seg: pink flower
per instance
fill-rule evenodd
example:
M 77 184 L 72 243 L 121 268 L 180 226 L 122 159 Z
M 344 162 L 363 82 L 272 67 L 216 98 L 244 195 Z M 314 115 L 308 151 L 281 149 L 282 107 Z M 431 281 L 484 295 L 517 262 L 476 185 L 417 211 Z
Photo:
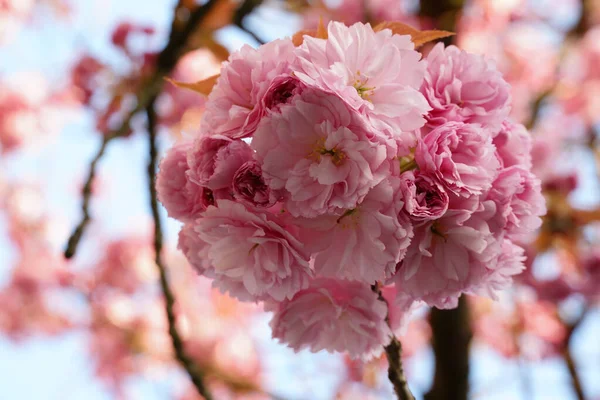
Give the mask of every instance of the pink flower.
M 208 255 L 210 247 L 208 243 L 201 239 L 200 235 L 195 230 L 195 225 L 191 223 L 183 226 L 179 233 L 178 244 L 178 249 L 182 251 L 188 261 L 198 274 L 213 279 L 212 286 L 218 288 L 224 293 L 228 292 L 240 300 L 250 302 L 256 299 L 245 289 L 243 281 L 234 281 L 222 276 L 216 274 Z
M 212 198 L 212 193 L 188 180 L 187 175 L 188 170 L 187 157 L 187 152 L 191 147 L 191 142 L 181 142 L 171 147 L 161 162 L 158 173 L 156 183 L 158 198 L 165 208 L 171 217 L 184 221 L 188 221 L 193 220 L 199 216 L 201 212 L 205 210 L 206 206 L 214 202 Z
M 248 161 L 238 169 L 233 178 L 233 192 L 236 199 L 257 207 L 271 207 L 277 202 L 278 197 L 266 184 L 262 175 L 262 171 L 259 164 L 255 161 Z
M 250 297 L 256 300 L 271 298 L 277 301 L 292 297 L 297 291 L 308 286 L 309 279 L 312 275 L 309 265 L 309 257 L 300 241 L 292 233 L 293 227 L 284 225 L 273 215 L 248 209 L 244 205 L 227 200 L 219 200 L 216 207 L 210 206 L 199 219 L 195 221 L 194 230 L 207 247 L 206 253 L 207 261 L 214 268 L 215 280 L 214 285 L 224 291 L 228 290 L 231 295 L 242 300 Z
M 280 76 L 290 76 L 289 65 L 294 57 L 294 47 L 290 39 L 273 41 L 255 49 L 245 45 L 239 51 L 232 53 L 228 61 L 224 64 L 219 78 L 216 85 L 209 96 L 202 120 L 203 129 L 210 134 L 219 134 L 234 138 L 239 138 L 251 136 L 266 111 L 262 103 L 266 93 L 270 89 L 274 79 Z M 283 101 L 288 90 L 278 89 L 281 93 L 277 95 L 271 94 L 268 102 L 273 108 L 274 104 L 271 100 Z
M 421 91 L 425 95 L 432 109 L 427 116 L 428 127 L 434 128 L 450 121 L 470 123 L 477 123 L 495 130 L 500 128 L 500 124 L 505 120 L 510 111 L 510 87 L 492 62 L 479 55 L 471 54 L 452 46 L 445 48 L 443 44 L 439 43 L 431 51 L 427 57 L 428 65 Z
M 199 274 L 210 277 L 214 277 L 213 268 L 208 258 L 208 251 L 209 247 L 207 243 L 203 241 L 194 229 L 194 223 L 188 223 L 183 226 L 180 231 L 178 237 L 178 243 L 177 247 L 185 256 L 190 264 Z
M 388 306 L 388 317 L 389 325 L 393 333 L 398 336 L 404 336 L 409 322 L 409 318 L 412 312 L 418 307 L 419 303 L 416 302 L 395 285 L 388 285 L 381 288 L 382 295 Z
M 190 180 L 200 186 L 206 187 L 212 190 L 226 189 L 230 188 L 233 181 L 233 177 L 235 173 L 243 163 L 252 159 L 253 155 L 253 151 L 248 144 L 240 140 L 232 140 L 223 136 L 203 136 L 196 140 L 193 146 L 188 152 L 188 163 L 190 168 L 187 173 Z
M 294 76 L 288 75 L 281 75 L 273 79 L 262 100 L 261 104 L 264 110 L 274 112 L 278 111 L 281 106 L 288 103 L 296 96 L 300 94 L 304 90 L 305 86 L 299 79 Z
M 491 200 L 496 204 L 497 210 L 493 218 L 494 223 L 506 230 L 508 237 L 512 239 L 523 239 L 540 227 L 542 222 L 540 217 L 546 213 L 545 200 L 541 192 L 540 181 L 530 172 L 519 166 L 514 166 L 502 170 L 493 184 L 487 196 L 487 200 Z
M 436 178 L 441 183 L 451 192 L 461 196 L 480 195 L 491 186 L 499 167 L 499 162 L 495 154 L 495 149 L 488 131 L 477 125 L 466 124 L 457 122 L 450 122 L 436 128 L 426 135 L 417 145 L 415 159 L 420 170 L 424 173 Z
M 310 220 L 305 222 L 307 228 L 303 233 L 302 239 L 313 255 L 315 272 L 322 276 L 354 280 L 370 284 L 389 278 L 395 272 L 397 263 L 404 257 L 412 236 L 412 226 L 404 214 L 399 214 L 404 204 L 393 195 L 399 192 L 397 183 L 393 185 L 388 181 L 384 181 L 370 191 L 357 207 L 336 215 L 322 216 L 315 220 Z
M 442 186 L 427 176 L 418 172 L 408 171 L 401 175 L 400 184 L 400 188 L 405 203 L 404 208 L 413 221 L 419 222 L 438 219 L 444 215 L 448 208 L 449 201 L 449 197 Z
M 354 208 L 365 196 L 370 189 L 386 177 L 390 170 L 387 160 L 387 147 L 379 142 L 370 140 L 371 134 L 363 120 L 337 96 L 321 92 L 305 91 L 293 104 L 281 107 L 281 113 L 273 114 L 263 120 L 256 132 L 251 145 L 256 151 L 256 159 L 262 163 L 263 176 L 272 190 L 283 190 L 286 199 L 285 208 L 294 216 L 314 217 L 329 212 L 334 212 Z
M 296 351 L 307 348 L 314 352 L 325 350 L 329 352 L 347 352 L 350 357 L 367 360 L 379 354 L 390 339 L 390 329 L 385 321 L 387 310 L 386 303 L 379 300 L 377 295 L 367 285 L 354 282 L 320 278 L 312 281 L 309 287 L 300 291 L 291 299 L 278 304 L 271 304 L 270 309 L 275 313 L 270 323 L 273 338 L 278 339 Z
M 532 140 L 530 135 L 526 128 L 521 124 L 507 120 L 502 123 L 500 131 L 493 139 L 493 143 L 496 147 L 502 166 L 505 168 L 515 165 L 519 165 L 527 169 L 531 169 L 532 165 L 531 150 L 532 152 Z
M 414 299 L 425 301 L 428 305 L 440 308 L 455 308 L 461 294 L 475 288 L 479 282 L 473 279 L 472 275 L 496 260 L 500 250 L 500 242 L 490 228 L 486 221 L 492 216 L 494 209 L 482 207 L 465 220 L 467 215 L 460 206 L 455 209 L 450 209 L 443 218 L 415 228 L 415 235 L 405 257 L 401 262 L 394 281 L 403 291 Z
M 351 107 L 364 113 L 378 130 L 385 130 L 391 135 L 420 128 L 426 122 L 423 116 L 430 108 L 425 99 L 418 90 L 422 82 L 425 67 L 409 36 L 393 35 L 389 29 L 375 33 L 369 24 L 357 23 L 349 27 L 340 22 L 329 22 L 328 27 L 328 40 L 305 37 L 303 43 L 297 50 L 298 58 L 293 66 L 294 74 L 307 85 L 338 94 Z
M 472 293 L 498 300 L 498 292 L 506 289 L 513 283 L 513 276 L 520 274 L 525 268 L 524 262 L 525 260 L 524 249 L 505 238 L 502 243 L 501 251 L 494 262 L 484 265 L 480 265 L 481 268 L 473 274 L 471 278 L 474 282 L 475 287 L 471 289 Z

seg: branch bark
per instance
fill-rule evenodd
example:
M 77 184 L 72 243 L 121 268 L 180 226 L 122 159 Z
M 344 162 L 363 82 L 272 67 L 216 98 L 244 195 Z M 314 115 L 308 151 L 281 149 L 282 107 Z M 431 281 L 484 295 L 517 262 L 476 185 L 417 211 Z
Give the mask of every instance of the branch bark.
M 429 392 L 425 396 L 425 400 L 467 400 L 469 389 L 469 349 L 472 333 L 469 318 L 468 306 L 465 296 L 461 296 L 457 309 L 449 310 L 441 310 L 433 308 L 430 314 L 430 322 L 432 330 L 432 342 L 435 358 L 435 374 L 433 384 Z M 456 24 L 464 6 L 465 0 L 420 0 L 420 7 L 419 16 L 435 28 L 455 32 Z M 443 39 L 446 46 L 450 45 L 456 36 Z
M 162 258 L 163 237 L 156 190 L 155 184 L 158 156 L 156 132 L 156 115 L 154 107 L 155 99 L 151 99 L 147 107 L 146 112 L 148 123 L 149 155 L 149 161 L 147 171 L 151 210 L 154 223 L 154 236 L 153 245 L 155 253 L 155 263 L 159 271 L 160 285 L 165 301 L 165 309 L 168 322 L 168 328 L 176 358 L 187 373 L 199 394 L 203 396 L 206 400 L 213 400 L 205 384 L 203 375 L 191 358 L 185 352 L 183 341 L 177 329 L 176 322 L 176 317 L 174 312 L 175 298 L 169 284 L 166 268 Z
M 402 348 L 401 343 L 392 332 L 390 343 L 384 347 L 388 363 L 388 379 L 392 384 L 397 397 L 400 400 L 415 400 L 413 395 L 410 390 L 407 380 L 405 376 L 402 364 Z M 384 302 L 389 309 L 389 305 L 383 296 L 380 288 L 377 283 L 371 286 L 372 291 L 377 294 L 378 300 Z M 390 326 L 389 319 L 389 311 L 385 318 L 386 323 Z
M 580 376 L 573 357 L 572 352 L 571 354 L 572 339 L 575 332 L 587 315 L 588 310 L 586 307 L 576 320 L 569 324 L 568 327 L 567 335 L 562 355 L 564 361 L 568 371 L 571 381 L 573 390 L 578 400 L 586 400 L 586 398 Z
M 586 400 L 581 380 L 573 358 L 572 354 L 570 350 L 570 340 L 563 354 L 563 358 L 567 367 L 571 381 L 573 390 L 578 400 Z
M 434 381 L 430 390 L 425 396 L 425 400 L 467 400 L 469 389 L 468 379 L 469 375 L 469 348 L 472 336 L 469 312 L 465 295 L 460 297 L 458 307 L 451 310 L 445 310 L 431 309 L 430 322 L 432 329 L 432 344 L 436 362 Z
M 129 112 L 119 128 L 112 132 L 106 133 L 99 149 L 91 163 L 87 179 L 82 190 L 82 218 L 71 234 L 63 255 L 68 259 L 73 257 L 85 230 L 91 219 L 89 208 L 93 183 L 96 173 L 97 164 L 103 156 L 107 146 L 110 141 L 126 134 L 129 130 L 131 119 L 140 112 L 146 109 L 147 105 L 160 93 L 164 84 L 164 79 L 173 69 L 182 55 L 187 51 L 187 44 L 191 36 L 219 0 L 210 0 L 193 10 L 183 27 L 179 29 L 176 20 L 180 3 L 176 6 L 170 35 L 167 44 L 158 56 L 154 73 L 142 85 L 143 89 L 136 95 L 137 99 L 136 106 Z M 241 21 L 260 4 L 261 0 L 248 0 L 240 6 L 236 13 L 234 22 Z
M 263 0 L 245 0 L 242 4 L 238 9 L 234 15 L 233 22 L 236 26 L 249 35 L 259 44 L 261 45 L 265 43 L 256 33 L 251 30 L 246 26 L 245 21 L 246 17 L 250 14 L 257 8 L 261 5 Z
M 400 400 L 414 400 L 414 397 L 411 392 L 406 378 L 403 369 L 401 358 L 402 349 L 401 342 L 393 334 L 391 341 L 385 348 L 386 356 L 389 364 L 388 371 L 388 378 L 392 384 L 397 397 Z

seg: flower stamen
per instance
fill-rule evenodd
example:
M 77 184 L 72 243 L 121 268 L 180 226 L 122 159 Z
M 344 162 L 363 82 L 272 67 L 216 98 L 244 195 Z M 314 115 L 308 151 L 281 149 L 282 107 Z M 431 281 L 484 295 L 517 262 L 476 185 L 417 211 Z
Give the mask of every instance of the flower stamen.
M 361 77 L 360 71 L 356 71 L 356 77 L 352 85 L 356 90 L 359 96 L 367 101 L 371 101 L 370 98 L 376 88 L 375 85 L 371 87 L 367 86 L 368 78 Z
M 313 149 L 307 158 L 317 162 L 321 162 L 321 156 L 326 155 L 330 155 L 332 163 L 336 166 L 340 166 L 344 161 L 347 157 L 345 153 L 335 147 L 331 149 L 328 149 L 324 146 L 325 142 L 325 138 L 320 138 L 322 139 L 317 140 Z

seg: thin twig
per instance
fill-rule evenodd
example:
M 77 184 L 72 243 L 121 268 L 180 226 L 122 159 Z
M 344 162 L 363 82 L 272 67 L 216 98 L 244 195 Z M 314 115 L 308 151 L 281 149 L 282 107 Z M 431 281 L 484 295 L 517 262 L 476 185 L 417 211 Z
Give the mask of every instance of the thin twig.
M 578 400 L 586 400 L 586 398 L 583 389 L 581 380 L 576 366 L 571 352 L 568 345 L 567 346 L 564 351 L 563 356 L 566 365 L 571 379 L 573 391 L 574 391 Z
M 570 350 L 574 333 L 585 318 L 589 309 L 586 307 L 575 321 L 568 325 L 567 335 L 565 345 L 562 353 L 563 359 L 567 367 L 572 384 L 572 386 L 578 400 L 586 400 L 580 376 L 578 371 L 572 354 Z
M 401 342 L 397 339 L 395 335 L 392 335 L 391 343 L 384 347 L 389 364 L 388 373 L 388 378 L 393 385 L 396 394 L 399 400 L 414 400 L 414 397 L 411 392 L 403 370 L 401 359 L 401 355 L 402 351 Z
M 137 100 L 135 108 L 129 112 L 119 128 L 112 132 L 105 135 L 98 151 L 91 163 L 87 179 L 82 190 L 82 218 L 75 228 L 68 241 L 64 254 L 65 258 L 71 258 L 75 255 L 78 245 L 87 226 L 91 220 L 89 209 L 91 198 L 93 182 L 95 177 L 97 165 L 104 154 L 108 143 L 113 139 L 124 135 L 129 131 L 131 119 L 139 112 L 145 109 L 149 103 L 162 89 L 164 82 L 164 76 L 168 75 L 175 66 L 183 52 L 190 36 L 215 4 L 218 0 L 209 0 L 208 2 L 194 10 L 183 29 L 177 30 L 174 22 L 168 43 L 158 57 L 155 72 L 141 85 L 142 89 L 137 95 Z
M 388 369 L 388 378 L 392 384 L 397 397 L 400 400 L 415 400 L 413 395 L 410 390 L 407 380 L 404 373 L 401 356 L 402 350 L 401 342 L 397 338 L 394 333 L 391 333 L 391 339 L 388 345 L 384 347 L 389 366 Z M 372 291 L 378 295 L 378 299 L 386 304 L 389 311 L 389 305 L 383 296 L 381 290 L 378 285 L 372 285 L 371 287 Z M 390 325 L 388 312 L 385 319 L 386 323 Z
M 93 185 L 96 173 L 97 165 L 103 156 L 110 141 L 116 138 L 123 136 L 129 131 L 131 120 L 141 109 L 142 104 L 146 104 L 146 99 L 153 91 L 148 89 L 141 92 L 138 97 L 138 104 L 127 116 L 124 121 L 118 129 L 108 134 L 104 135 L 102 142 L 95 156 L 91 161 L 87 178 L 82 189 L 82 203 L 81 207 L 82 213 L 82 218 L 75 228 L 68 240 L 64 255 L 68 260 L 74 256 L 79 243 L 86 228 L 91 220 L 91 216 L 89 210 L 91 200 Z M 152 86 L 147 86 L 147 88 L 152 88 Z
M 260 45 L 266 44 L 265 43 L 265 41 L 258 36 L 257 35 L 256 33 L 248 28 L 242 23 L 238 24 L 236 24 L 237 27 L 250 36 Z
M 246 26 L 245 22 L 246 16 L 252 13 L 255 9 L 261 5 L 263 0 L 245 0 L 241 5 L 236 11 L 233 18 L 233 24 L 246 33 L 252 37 L 255 41 L 261 45 L 265 43 L 261 38 L 256 35 L 256 33 L 251 30 Z
M 87 225 L 90 221 L 89 206 L 91 198 L 93 181 L 96 173 L 96 167 L 105 152 L 109 140 L 109 136 L 105 136 L 98 151 L 90 164 L 88 176 L 82 190 L 82 206 L 81 206 L 83 217 L 74 230 L 69 239 L 64 254 L 67 259 L 72 257 L 75 253 L 78 244 Z
M 156 126 L 156 114 L 154 108 L 154 99 L 152 99 L 146 110 L 148 125 L 149 150 L 150 158 L 147 171 L 148 177 L 148 186 L 150 198 L 150 202 L 154 224 L 154 238 L 153 243 L 155 254 L 155 262 L 159 272 L 160 280 L 160 286 L 165 299 L 165 309 L 168 322 L 169 332 L 176 357 L 189 376 L 199 394 L 203 396 L 206 400 L 211 400 L 212 397 L 204 383 L 203 375 L 191 358 L 185 353 L 184 344 L 176 326 L 176 317 L 174 311 L 175 298 L 169 284 L 166 268 L 162 259 L 163 236 L 155 183 L 158 154 L 157 149 Z

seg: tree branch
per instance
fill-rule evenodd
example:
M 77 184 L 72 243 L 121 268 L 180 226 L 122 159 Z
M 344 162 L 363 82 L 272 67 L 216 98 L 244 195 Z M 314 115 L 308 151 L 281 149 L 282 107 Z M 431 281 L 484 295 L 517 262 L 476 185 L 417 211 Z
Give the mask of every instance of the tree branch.
M 256 33 L 246 27 L 244 21 L 247 15 L 251 14 L 255 9 L 261 5 L 263 0 L 245 0 L 242 4 L 236 11 L 233 18 L 233 24 L 246 33 L 252 37 L 255 41 L 261 45 L 265 43 L 261 38 L 256 35 Z
M 155 184 L 158 155 L 157 147 L 156 128 L 156 115 L 154 107 L 154 99 L 152 99 L 148 105 L 146 111 L 148 122 L 149 153 L 150 157 L 147 170 L 148 178 L 148 187 L 150 198 L 150 203 L 154 224 L 154 238 L 153 243 L 155 254 L 155 263 L 159 271 L 160 285 L 162 291 L 165 299 L 165 307 L 168 324 L 168 328 L 176 358 L 180 363 L 189 376 L 197 391 L 201 395 L 207 400 L 211 400 L 212 397 L 204 383 L 202 372 L 197 367 L 195 363 L 189 357 L 185 351 L 183 341 L 176 327 L 176 317 L 174 311 L 175 299 L 169 284 L 167 274 L 166 267 L 163 262 L 162 257 L 163 237 Z
M 108 144 L 112 139 L 123 136 L 128 132 L 131 120 L 137 113 L 145 109 L 149 102 L 158 95 L 162 89 L 164 82 L 164 76 L 168 75 L 175 66 L 182 54 L 191 35 L 218 0 L 210 0 L 193 11 L 183 29 L 177 31 L 175 22 L 173 23 L 169 41 L 158 57 L 155 72 L 141 85 L 142 89 L 137 95 L 137 105 L 129 112 L 119 128 L 104 136 L 102 144 L 91 163 L 87 179 L 82 190 L 82 219 L 75 228 L 68 241 L 64 254 L 67 259 L 71 258 L 75 255 L 78 245 L 87 226 L 91 220 L 89 208 L 93 183 L 95 177 L 97 165 L 104 154 Z
M 572 386 L 578 400 L 586 400 L 586 398 L 578 371 L 572 354 L 570 349 L 574 332 L 575 332 L 587 315 L 588 310 L 586 307 L 575 321 L 568 325 L 567 335 L 565 345 L 562 354 L 563 359 L 567 367 L 571 380 Z
M 98 163 L 104 154 L 109 140 L 109 139 L 106 135 L 102 141 L 101 145 L 92 161 L 91 161 L 87 178 L 82 190 L 82 204 L 81 208 L 83 216 L 81 220 L 76 227 L 69 238 L 64 254 L 67 259 L 73 257 L 84 231 L 91 219 L 89 212 L 89 206 L 91 199 L 93 182 L 96 172 L 96 168 Z
M 445 310 L 431 309 L 430 322 L 432 329 L 432 345 L 436 360 L 434 382 L 429 392 L 423 397 L 427 400 L 467 400 L 469 388 L 468 380 L 469 374 L 469 348 L 472 335 L 469 312 L 466 297 L 461 295 L 457 309 Z
M 433 384 L 429 392 L 424 395 L 426 400 L 467 400 L 469 389 L 469 347 L 472 335 L 469 318 L 468 305 L 464 296 L 460 297 L 458 307 L 452 310 L 443 310 L 432 308 L 430 314 L 430 322 L 432 330 L 432 344 L 435 356 L 435 374 Z M 419 0 L 420 7 L 419 14 L 424 24 L 430 24 L 432 28 L 455 32 L 457 23 L 465 4 L 465 0 Z M 444 45 L 450 45 L 457 38 L 454 36 L 443 39 Z
M 397 339 L 395 335 L 392 335 L 391 343 L 384 347 L 389 365 L 388 370 L 388 377 L 394 388 L 395 393 L 399 400 L 414 400 L 414 397 L 411 392 L 406 378 L 403 369 L 401 358 L 402 349 L 401 342 Z
M 91 161 L 87 178 L 82 189 L 82 204 L 81 209 L 83 214 L 82 218 L 75 228 L 68 240 L 64 254 L 65 258 L 70 259 L 75 255 L 78 245 L 87 226 L 91 220 L 89 209 L 91 200 L 93 184 L 95 178 L 97 166 L 103 156 L 110 141 L 118 137 L 124 136 L 129 130 L 131 120 L 138 112 L 142 110 L 147 101 L 153 94 L 155 90 L 150 85 L 138 95 L 138 104 L 127 116 L 124 121 L 118 129 L 110 133 L 103 136 L 102 142 L 95 156 Z
M 257 34 L 248 28 L 242 23 L 238 24 L 236 24 L 237 27 L 244 32 L 250 36 L 260 45 L 266 44 L 265 43 L 265 41 L 259 37 L 258 38 Z
M 566 347 L 563 354 L 563 358 L 567 367 L 571 379 L 572 385 L 573 391 L 574 391 L 578 400 L 586 400 L 581 381 L 580 377 L 573 358 L 572 354 L 570 350 L 570 340 Z
M 415 400 L 413 395 L 410 390 L 407 380 L 404 373 L 401 356 L 402 350 L 401 343 L 392 332 L 390 343 L 384 347 L 389 366 L 388 369 L 388 379 L 392 384 L 397 397 L 400 400 Z M 390 324 L 389 319 L 389 305 L 383 296 L 381 290 L 377 284 L 371 286 L 372 291 L 378 295 L 378 300 L 384 302 L 388 310 L 385 320 L 389 327 Z

